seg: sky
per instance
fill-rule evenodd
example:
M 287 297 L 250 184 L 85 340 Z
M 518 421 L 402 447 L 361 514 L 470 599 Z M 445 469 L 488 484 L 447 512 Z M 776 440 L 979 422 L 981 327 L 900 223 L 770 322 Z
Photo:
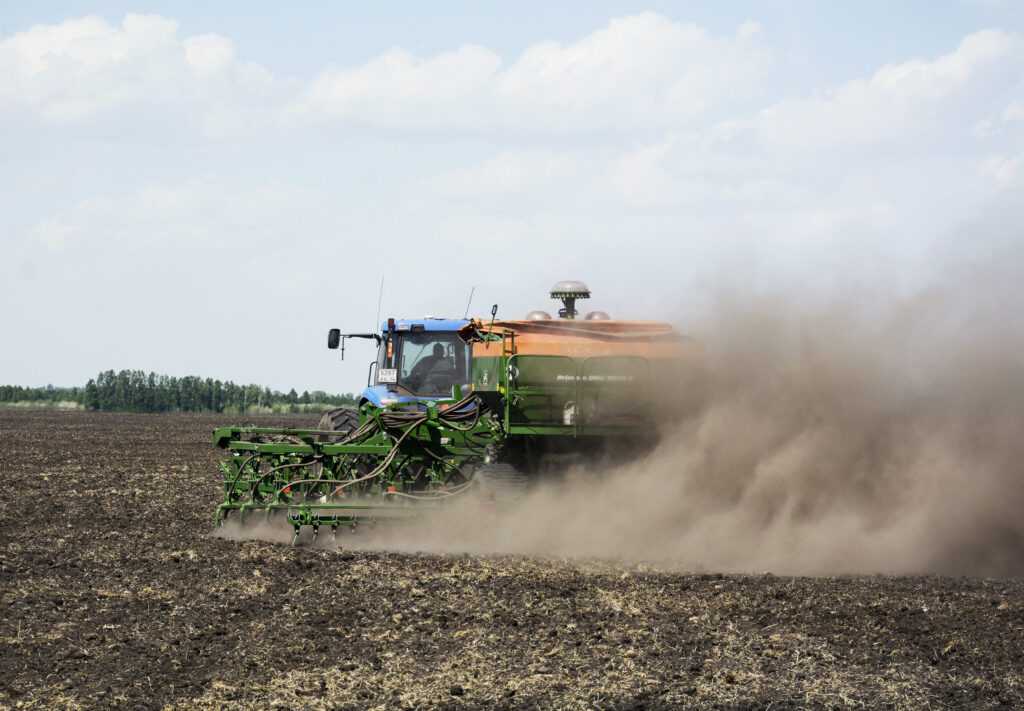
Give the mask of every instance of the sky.
M 328 327 L 361 332 L 374 327 L 380 279 L 384 276 L 383 317 L 461 316 L 474 287 L 473 313 L 520 317 L 533 308 L 555 308 L 546 292 L 557 279 L 584 279 L 595 295 L 588 305 L 624 318 L 672 319 L 685 328 L 725 281 L 762 289 L 797 282 L 822 295 L 852 281 L 895 293 L 926 287 L 938 245 L 971 250 L 971 224 L 1008 206 L 1024 204 L 1024 1 L 987 0 L 832 3 L 767 1 L 706 3 L 379 3 L 354 4 L 53 2 L 0 4 L 0 383 L 76 385 L 110 367 L 207 376 L 286 388 L 355 391 L 362 387 L 372 355 L 366 342 L 353 342 L 343 363 L 324 346 Z

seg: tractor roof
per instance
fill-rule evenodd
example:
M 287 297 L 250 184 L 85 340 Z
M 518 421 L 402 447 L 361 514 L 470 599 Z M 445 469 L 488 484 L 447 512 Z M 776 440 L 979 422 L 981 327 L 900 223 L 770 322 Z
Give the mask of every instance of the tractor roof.
M 397 331 L 411 331 L 415 325 L 415 330 L 449 332 L 457 332 L 469 323 L 469 319 L 450 319 L 430 317 L 426 317 L 421 319 L 395 319 L 395 327 Z M 381 325 L 382 332 L 388 331 L 388 324 L 385 320 Z

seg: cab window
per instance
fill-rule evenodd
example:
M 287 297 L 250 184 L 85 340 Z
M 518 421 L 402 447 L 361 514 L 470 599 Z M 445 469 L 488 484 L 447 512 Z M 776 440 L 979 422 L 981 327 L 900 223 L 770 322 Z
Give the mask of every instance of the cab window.
M 400 341 L 398 382 L 415 394 L 438 396 L 450 395 L 453 384 L 467 384 L 469 368 L 469 348 L 456 333 L 449 332 L 430 332 L 402 333 Z

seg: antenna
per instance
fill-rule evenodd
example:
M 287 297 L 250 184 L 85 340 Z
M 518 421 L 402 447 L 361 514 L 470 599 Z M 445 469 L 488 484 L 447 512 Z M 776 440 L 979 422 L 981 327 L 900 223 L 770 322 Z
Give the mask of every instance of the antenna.
M 379 289 L 378 306 L 376 320 L 373 326 L 371 333 L 377 333 L 381 323 L 381 310 L 384 287 L 384 274 L 382 274 Z
M 491 319 L 490 326 L 488 331 L 488 335 L 490 335 L 493 329 L 493 325 L 498 309 L 498 304 L 493 304 L 491 311 Z M 485 349 L 489 349 L 489 339 L 485 343 Z
M 475 285 L 471 289 L 467 303 L 466 310 L 465 309 L 464 319 L 468 318 L 468 314 L 471 306 L 473 296 L 475 292 Z

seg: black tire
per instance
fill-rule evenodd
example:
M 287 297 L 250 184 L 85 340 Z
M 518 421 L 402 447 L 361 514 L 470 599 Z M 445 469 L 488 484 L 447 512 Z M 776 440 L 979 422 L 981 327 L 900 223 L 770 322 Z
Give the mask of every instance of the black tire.
M 322 416 L 317 427 L 318 430 L 336 432 L 338 435 L 320 435 L 320 441 L 329 442 L 335 442 L 345 437 L 359 427 L 359 418 L 357 410 L 347 407 L 343 407 L 327 411 Z
M 322 416 L 316 429 L 337 434 L 318 435 L 318 441 L 326 443 L 335 443 L 339 442 L 360 427 L 358 410 L 351 407 L 343 407 L 326 411 Z M 369 455 L 355 455 L 354 460 L 357 474 L 364 474 L 372 470 L 375 460 Z M 316 478 L 321 478 L 322 466 L 319 462 L 313 465 L 313 473 Z
M 493 500 L 498 506 L 517 502 L 525 496 L 529 488 L 530 478 L 509 463 L 492 463 L 481 466 L 474 474 L 473 478 L 476 482 L 479 493 L 487 500 Z

